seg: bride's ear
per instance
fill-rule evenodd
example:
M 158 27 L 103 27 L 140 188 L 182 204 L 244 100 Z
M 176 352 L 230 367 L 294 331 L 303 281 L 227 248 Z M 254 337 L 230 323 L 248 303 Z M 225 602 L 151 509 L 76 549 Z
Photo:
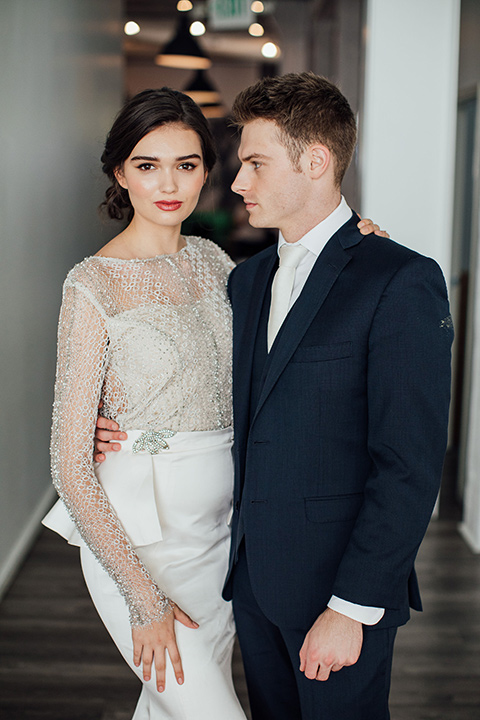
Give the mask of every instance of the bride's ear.
M 123 166 L 119 166 L 121 167 L 117 167 L 114 171 L 114 174 L 115 178 L 120 186 L 125 189 L 127 189 L 127 185 L 124 174 L 123 170 Z

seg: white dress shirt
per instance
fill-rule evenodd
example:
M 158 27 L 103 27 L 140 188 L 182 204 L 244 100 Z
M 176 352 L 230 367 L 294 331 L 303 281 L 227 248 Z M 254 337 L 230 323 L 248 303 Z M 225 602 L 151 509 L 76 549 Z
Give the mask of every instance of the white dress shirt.
M 328 241 L 352 216 L 352 212 L 342 195 L 340 204 L 331 214 L 302 237 L 296 244 L 300 244 L 309 251 L 299 264 L 296 270 L 294 284 L 290 301 L 289 310 L 298 298 L 318 257 Z M 333 596 L 328 603 L 328 607 L 366 625 L 373 625 L 380 621 L 385 612 L 384 608 L 359 605 Z M 287 242 L 280 231 L 278 243 L 278 248 Z

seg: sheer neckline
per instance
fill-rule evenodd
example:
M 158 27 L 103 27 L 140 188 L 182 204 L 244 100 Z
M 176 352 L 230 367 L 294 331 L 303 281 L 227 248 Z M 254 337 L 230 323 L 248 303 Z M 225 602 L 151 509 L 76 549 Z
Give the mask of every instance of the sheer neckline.
M 182 236 L 186 243 L 182 248 L 174 253 L 168 253 L 158 254 L 150 257 L 142 258 L 119 258 L 107 256 L 91 255 L 87 259 L 106 261 L 117 263 L 146 263 L 165 258 L 176 258 L 180 256 L 188 249 L 190 243 L 188 236 Z

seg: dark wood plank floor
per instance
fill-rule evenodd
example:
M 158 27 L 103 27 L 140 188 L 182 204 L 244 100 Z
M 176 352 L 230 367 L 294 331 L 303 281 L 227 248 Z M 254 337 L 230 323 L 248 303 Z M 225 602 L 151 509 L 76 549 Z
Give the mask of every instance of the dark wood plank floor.
M 77 551 L 49 531 L 42 531 L 34 548 L 0 607 L 0 720 L 130 720 L 139 690 L 139 683 L 123 662 L 95 613 L 82 580 Z M 422 586 L 425 612 L 414 617 L 398 634 L 391 693 L 392 720 L 480 720 L 480 558 L 470 552 L 457 533 L 455 521 L 440 520 L 432 523 L 420 552 L 417 565 Z M 235 681 L 242 703 L 247 703 L 238 651 L 235 658 Z

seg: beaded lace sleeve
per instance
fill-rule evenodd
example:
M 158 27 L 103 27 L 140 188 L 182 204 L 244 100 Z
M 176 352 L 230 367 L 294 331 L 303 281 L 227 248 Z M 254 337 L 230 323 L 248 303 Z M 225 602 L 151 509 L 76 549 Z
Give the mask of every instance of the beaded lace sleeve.
M 53 482 L 85 542 L 117 585 L 129 608 L 131 625 L 143 626 L 163 619 L 172 609 L 171 602 L 157 586 L 138 557 L 95 475 L 92 460 L 94 433 L 98 408 L 109 352 L 109 341 L 106 318 L 101 307 L 86 288 L 67 280 L 65 284 L 58 333 L 58 351 L 51 447 Z

